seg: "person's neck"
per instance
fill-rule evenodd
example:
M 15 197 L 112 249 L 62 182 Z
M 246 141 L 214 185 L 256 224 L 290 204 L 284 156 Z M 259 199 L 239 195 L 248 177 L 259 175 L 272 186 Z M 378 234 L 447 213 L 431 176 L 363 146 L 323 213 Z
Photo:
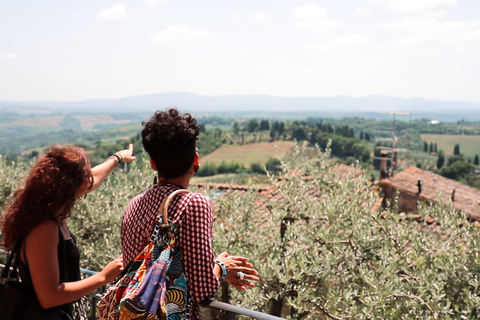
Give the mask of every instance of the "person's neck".
M 159 182 L 164 182 L 179 186 L 180 187 L 184 188 L 182 189 L 187 189 L 189 185 L 190 177 L 186 175 L 183 175 L 185 176 L 169 179 L 165 179 L 161 177 L 159 177 Z

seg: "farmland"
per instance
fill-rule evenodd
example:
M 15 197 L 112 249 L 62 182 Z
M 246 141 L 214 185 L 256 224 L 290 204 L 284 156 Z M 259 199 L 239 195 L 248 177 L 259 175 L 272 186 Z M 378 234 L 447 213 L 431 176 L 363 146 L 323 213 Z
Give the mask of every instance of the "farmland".
M 437 143 L 438 150 L 443 150 L 447 156 L 453 155 L 454 147 L 457 143 L 460 147 L 460 152 L 467 158 L 473 158 L 477 155 L 480 155 L 480 135 L 458 135 L 436 134 L 421 134 L 421 139 L 429 143 Z
M 292 148 L 294 144 L 293 141 L 276 141 L 271 143 L 267 142 L 254 143 L 241 146 L 237 145 L 225 145 L 204 157 L 200 159 L 202 163 L 211 162 L 209 163 L 219 164 L 223 161 L 228 163 L 235 162 L 241 165 L 249 166 L 252 163 L 264 163 L 270 158 L 276 157 L 279 152 L 285 152 Z

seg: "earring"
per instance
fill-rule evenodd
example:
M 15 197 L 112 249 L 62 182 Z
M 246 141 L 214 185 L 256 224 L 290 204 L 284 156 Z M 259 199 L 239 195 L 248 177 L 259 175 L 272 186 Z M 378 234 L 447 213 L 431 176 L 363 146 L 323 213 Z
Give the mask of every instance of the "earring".
M 194 165 L 193 169 L 195 174 L 196 173 L 197 173 L 199 169 L 200 165 Z
M 156 185 L 158 183 L 158 179 L 156 175 L 154 178 L 153 185 Z
M 87 193 L 85 193 L 84 196 L 79 198 L 79 200 L 85 200 L 87 196 Z

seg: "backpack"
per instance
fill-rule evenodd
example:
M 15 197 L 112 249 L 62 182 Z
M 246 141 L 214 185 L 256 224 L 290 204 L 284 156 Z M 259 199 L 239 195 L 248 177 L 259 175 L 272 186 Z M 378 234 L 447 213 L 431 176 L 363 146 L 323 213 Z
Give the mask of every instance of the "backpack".
M 179 227 L 168 219 L 167 211 L 170 200 L 178 194 L 191 192 L 181 188 L 170 194 L 160 207 L 159 212 L 159 221 L 153 232 L 149 243 L 130 265 L 125 273 L 113 284 L 105 292 L 97 305 L 99 316 L 97 320 L 161 319 L 175 320 L 189 318 L 189 311 L 193 301 L 187 289 L 187 283 L 179 243 Z

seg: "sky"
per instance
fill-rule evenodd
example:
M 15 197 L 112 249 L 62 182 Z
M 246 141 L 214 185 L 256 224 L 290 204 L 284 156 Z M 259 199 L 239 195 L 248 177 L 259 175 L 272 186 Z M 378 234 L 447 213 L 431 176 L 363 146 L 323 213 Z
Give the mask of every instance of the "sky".
M 283 97 L 330 97 L 342 95 L 357 97 L 380 94 L 396 97 L 480 102 L 480 0 L 327 0 L 319 1 L 275 0 L 144 0 L 126 1 L 90 0 L 76 1 L 54 0 L 1 0 L 0 5 L 0 101 L 79 101 L 91 99 L 108 99 L 176 91 L 205 95 L 256 94 Z

